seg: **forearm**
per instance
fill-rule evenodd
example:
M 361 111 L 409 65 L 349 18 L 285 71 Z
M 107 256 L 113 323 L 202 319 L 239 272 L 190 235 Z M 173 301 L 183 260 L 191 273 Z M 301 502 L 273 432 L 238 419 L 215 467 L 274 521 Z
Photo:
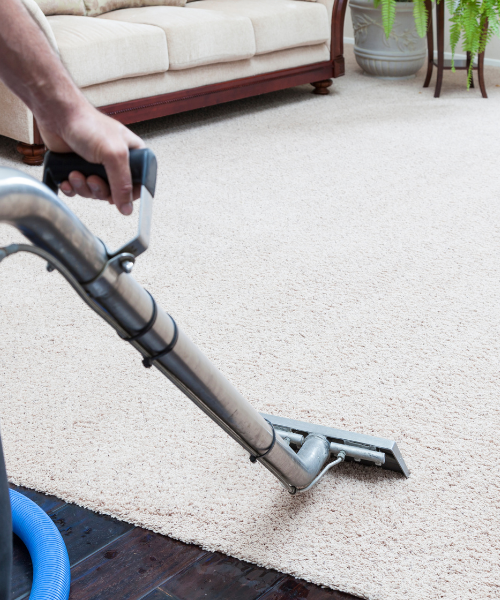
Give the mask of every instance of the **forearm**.
M 129 165 L 129 149 L 143 147 L 143 141 L 120 123 L 104 115 L 91 106 L 74 83 L 43 33 L 19 0 L 0 0 L 0 77 L 12 91 L 22 99 L 35 115 L 45 146 L 56 152 L 75 152 L 90 162 L 104 165 L 108 176 L 109 186 L 100 178 L 93 176 L 86 178 L 78 173 L 70 173 L 69 180 L 61 185 L 61 189 L 70 196 L 76 192 L 83 196 L 106 199 L 115 204 L 124 215 L 132 213 L 133 189 Z
M 71 116 L 87 107 L 87 102 L 69 75 L 43 33 L 19 0 L 0 0 L 0 77 L 13 92 L 21 98 L 32 111 L 41 126 L 56 133 Z

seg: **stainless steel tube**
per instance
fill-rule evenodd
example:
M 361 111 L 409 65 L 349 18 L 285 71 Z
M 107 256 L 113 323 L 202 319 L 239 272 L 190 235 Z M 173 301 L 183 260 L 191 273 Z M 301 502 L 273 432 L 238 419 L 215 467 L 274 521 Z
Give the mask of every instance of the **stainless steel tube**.
M 284 439 L 289 438 L 290 442 L 301 447 L 304 443 L 305 439 L 303 435 L 289 431 L 282 430 L 276 427 L 275 428 L 278 435 L 279 435 Z
M 352 458 L 356 461 L 364 460 L 372 462 L 379 466 L 383 465 L 385 462 L 385 453 L 369 449 L 331 442 L 330 445 L 330 452 L 337 456 L 340 452 L 344 452 L 348 456 Z
M 16 170 L 0 168 L 0 222 L 8 223 L 20 230 L 32 243 L 46 250 L 63 263 L 86 290 L 130 335 L 137 334 L 149 323 L 153 313 L 153 299 L 133 277 L 114 264 L 110 264 L 104 246 L 50 190 L 32 178 Z M 178 339 L 171 351 L 154 363 L 162 372 L 209 416 L 249 452 L 257 457 L 267 451 L 273 440 L 273 429 L 264 419 L 222 375 L 184 334 L 178 329 Z M 299 453 L 295 453 L 277 434 L 275 444 L 265 457 L 258 458 L 291 492 L 308 486 L 315 478 L 329 456 L 329 444 L 318 435 L 303 445 Z M 157 318 L 151 330 L 138 339 L 139 348 L 144 354 L 154 355 L 164 350 L 173 340 L 176 328 L 172 319 L 158 306 Z
M 76 217 L 50 190 L 33 178 L 17 170 L 0 167 L 1 200 L 0 205 L 0 222 L 5 222 L 17 228 L 34 244 L 49 251 L 71 270 L 77 279 L 82 282 L 89 281 L 98 275 L 107 259 L 104 246 Z

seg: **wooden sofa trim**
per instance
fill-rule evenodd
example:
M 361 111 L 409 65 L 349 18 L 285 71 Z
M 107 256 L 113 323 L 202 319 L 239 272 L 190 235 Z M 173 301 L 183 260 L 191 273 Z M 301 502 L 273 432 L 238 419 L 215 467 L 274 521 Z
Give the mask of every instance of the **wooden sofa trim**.
M 313 94 L 328 94 L 333 79 L 344 75 L 345 70 L 343 38 L 345 14 L 348 0 L 336 0 L 332 12 L 332 34 L 331 57 L 329 61 L 282 70 L 200 87 L 99 107 L 100 111 L 125 124 L 129 124 L 240 99 L 309 83 L 314 86 Z M 41 135 L 34 118 L 34 144 L 19 143 L 17 149 L 23 156 L 23 162 L 32 165 L 42 165 L 45 151 Z
M 245 98 L 269 92 L 276 91 L 307 83 L 329 81 L 333 74 L 332 64 L 327 62 L 284 70 L 272 72 L 245 78 L 149 97 L 100 107 L 99 110 L 125 124 L 133 123 L 204 107 L 212 106 L 217 104 Z

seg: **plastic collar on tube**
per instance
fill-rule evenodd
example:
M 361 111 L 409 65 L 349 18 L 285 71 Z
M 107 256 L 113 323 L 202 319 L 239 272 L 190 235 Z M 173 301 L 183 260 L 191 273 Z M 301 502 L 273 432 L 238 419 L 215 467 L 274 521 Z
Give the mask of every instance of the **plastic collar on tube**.
M 47 514 L 39 507 L 25 496 L 13 490 L 9 490 L 12 513 L 13 532 L 20 537 L 28 549 L 33 563 L 33 582 L 29 600 L 68 600 L 70 589 L 70 565 L 67 550 L 63 540 L 57 528 Z

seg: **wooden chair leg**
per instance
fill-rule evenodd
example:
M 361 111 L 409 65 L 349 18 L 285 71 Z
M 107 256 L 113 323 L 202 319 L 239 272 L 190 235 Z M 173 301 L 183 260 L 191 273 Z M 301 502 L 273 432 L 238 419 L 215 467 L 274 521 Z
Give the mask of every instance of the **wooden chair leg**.
M 478 77 L 479 85 L 482 95 L 483 98 L 488 98 L 485 85 L 484 76 L 484 56 L 484 52 L 478 55 Z
M 41 144 L 27 144 L 20 141 L 17 146 L 17 150 L 23 157 L 23 163 L 33 166 L 38 166 L 42 165 L 46 149 L 45 145 Z
M 467 61 L 466 59 L 467 73 L 468 73 L 471 61 L 471 53 L 469 52 L 466 53 Z M 474 88 L 474 84 L 473 71 L 471 74 L 471 82 L 470 87 L 473 88 Z
M 434 54 L 432 15 L 432 0 L 425 0 L 425 4 L 428 14 L 427 44 L 428 52 L 428 59 L 427 72 L 423 87 L 425 88 L 429 87 L 432 75 L 433 68 Z
M 319 82 L 314 82 L 310 85 L 313 85 L 315 89 L 314 89 L 312 93 L 320 95 L 325 95 L 329 94 L 329 90 L 328 89 L 332 84 L 333 83 L 332 79 L 326 79 L 328 80 L 317 81 Z
M 484 57 L 485 53 L 483 52 L 478 55 L 478 79 L 481 92 L 483 98 L 488 98 L 485 85 L 484 76 Z M 489 24 L 487 18 L 484 27 L 484 33 L 486 34 Z
M 444 61 L 444 8 L 445 2 L 442 0 L 436 4 L 436 13 L 437 43 L 438 59 L 436 84 L 434 97 L 438 98 L 440 95 L 443 77 Z

